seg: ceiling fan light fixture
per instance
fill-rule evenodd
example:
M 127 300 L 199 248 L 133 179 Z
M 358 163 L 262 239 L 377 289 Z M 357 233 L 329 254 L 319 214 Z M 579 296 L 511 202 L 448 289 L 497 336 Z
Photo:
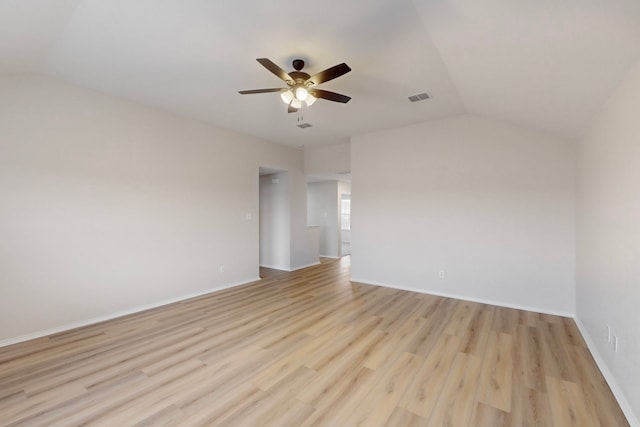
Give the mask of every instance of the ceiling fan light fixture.
M 288 90 L 281 92 L 281 98 L 284 103 L 288 105 L 291 103 L 294 98 L 294 94 L 293 94 L 292 90 Z
M 297 87 L 295 91 L 295 98 L 300 101 L 305 101 L 307 98 L 309 94 L 307 90 L 303 87 Z
M 291 107 L 296 109 L 300 109 L 302 105 L 301 101 L 294 97 L 291 102 L 290 105 Z
M 351 71 L 351 69 L 345 62 L 324 70 L 311 76 L 302 70 L 304 67 L 304 61 L 300 59 L 294 59 L 293 64 L 295 71 L 287 72 L 267 58 L 257 58 L 256 60 L 269 71 L 286 83 L 288 87 L 245 90 L 238 91 L 241 95 L 270 93 L 279 92 L 281 99 L 289 107 L 286 112 L 291 113 L 301 110 L 301 108 L 312 105 L 320 98 L 330 101 L 342 103 L 347 103 L 351 98 L 345 95 L 317 88 L 316 86 L 339 77 Z
M 314 104 L 317 99 L 317 98 L 310 94 L 308 94 L 305 101 L 308 107 Z

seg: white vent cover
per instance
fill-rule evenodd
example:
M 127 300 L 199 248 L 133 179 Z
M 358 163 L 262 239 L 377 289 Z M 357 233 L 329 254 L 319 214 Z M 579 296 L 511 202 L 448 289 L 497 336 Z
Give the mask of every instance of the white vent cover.
M 424 92 L 419 94 L 410 96 L 407 98 L 412 102 L 414 102 L 423 101 L 431 98 L 431 96 L 428 92 Z

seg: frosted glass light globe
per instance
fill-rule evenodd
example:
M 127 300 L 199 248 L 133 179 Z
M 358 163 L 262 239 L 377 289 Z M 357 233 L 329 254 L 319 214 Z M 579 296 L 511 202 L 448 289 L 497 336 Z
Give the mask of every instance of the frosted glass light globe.
M 288 105 L 288 103 L 289 105 L 294 97 L 294 96 L 293 92 L 290 90 L 286 90 L 288 91 L 281 92 L 281 98 L 284 103 Z
M 305 88 L 301 87 L 298 87 L 295 92 L 295 98 L 299 100 L 299 101 L 303 101 L 307 98 L 308 94 L 308 92 Z

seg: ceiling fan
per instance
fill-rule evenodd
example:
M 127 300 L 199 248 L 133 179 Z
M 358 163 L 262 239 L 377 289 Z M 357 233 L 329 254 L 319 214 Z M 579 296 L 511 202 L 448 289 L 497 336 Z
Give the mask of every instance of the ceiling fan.
M 256 58 L 258 62 L 286 83 L 288 88 L 276 88 L 249 90 L 238 91 L 242 95 L 250 94 L 280 92 L 283 102 L 287 104 L 289 113 L 296 112 L 302 107 L 303 103 L 310 106 L 319 98 L 342 103 L 347 103 L 351 98 L 348 96 L 316 88 L 315 86 L 341 76 L 351 71 L 351 69 L 346 63 L 342 63 L 311 76 L 308 73 L 301 71 L 304 67 L 305 63 L 302 59 L 294 59 L 292 63 L 294 70 L 288 73 L 270 60 L 266 58 Z

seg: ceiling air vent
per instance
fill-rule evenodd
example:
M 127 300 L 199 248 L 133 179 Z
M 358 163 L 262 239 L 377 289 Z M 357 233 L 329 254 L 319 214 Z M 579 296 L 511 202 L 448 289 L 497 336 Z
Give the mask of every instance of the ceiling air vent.
M 426 100 L 431 98 L 431 96 L 428 92 L 424 92 L 419 94 L 410 96 L 407 98 L 412 102 L 416 102 Z
M 306 129 L 307 128 L 312 127 L 312 125 L 308 123 L 300 123 L 302 124 L 298 124 L 297 126 L 302 129 Z

